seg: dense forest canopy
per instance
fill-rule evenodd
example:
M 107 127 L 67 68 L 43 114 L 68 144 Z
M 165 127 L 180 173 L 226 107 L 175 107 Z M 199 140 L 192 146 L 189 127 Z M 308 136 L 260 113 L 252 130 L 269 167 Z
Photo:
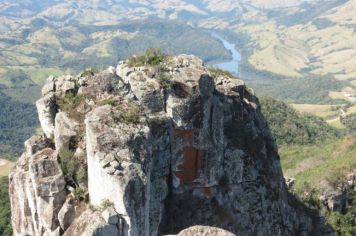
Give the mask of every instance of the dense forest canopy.
M 16 101 L 10 98 L 0 91 L 0 156 L 2 158 L 10 159 L 14 160 L 18 158 L 21 153 L 23 149 L 23 144 L 25 140 L 35 133 L 35 129 L 39 126 L 38 118 L 35 106 L 34 104 Z
M 274 99 L 270 97 L 260 97 L 261 111 L 265 117 L 273 135 L 279 145 L 288 144 L 300 144 L 298 145 L 312 144 L 339 136 L 340 132 L 326 123 L 323 119 L 309 114 L 303 114 L 299 113 L 294 109 L 285 103 Z
M 8 178 L 3 176 L 0 180 L 0 235 L 4 236 L 8 236 L 12 235 L 11 222 L 10 220 L 11 218 L 10 203 L 8 191 Z

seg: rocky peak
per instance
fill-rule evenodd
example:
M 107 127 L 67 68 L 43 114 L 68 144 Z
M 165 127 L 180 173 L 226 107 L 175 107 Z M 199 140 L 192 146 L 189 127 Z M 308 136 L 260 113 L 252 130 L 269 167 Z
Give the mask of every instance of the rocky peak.
M 152 235 L 176 234 L 185 229 L 180 235 L 206 235 L 213 231 L 216 235 L 305 235 L 312 231 L 312 220 L 303 210 L 290 201 L 283 178 L 276 145 L 260 112 L 258 99 L 247 90 L 243 82 L 217 70 L 211 70 L 204 66 L 201 60 L 193 56 L 182 55 L 173 57 L 166 57 L 154 65 L 130 60 L 121 62 L 116 67 L 101 72 L 87 71 L 77 76 L 50 77 L 42 90 L 43 96 L 37 103 L 39 117 L 44 135 L 35 136 L 26 142 L 26 151 L 10 174 L 10 188 L 14 234 L 19 235 Z M 205 225 L 218 228 L 196 228 L 186 229 L 195 225 Z

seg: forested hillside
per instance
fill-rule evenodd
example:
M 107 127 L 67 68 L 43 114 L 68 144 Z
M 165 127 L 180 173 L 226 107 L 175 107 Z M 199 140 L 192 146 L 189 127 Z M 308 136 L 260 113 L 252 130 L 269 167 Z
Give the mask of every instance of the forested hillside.
M 0 180 L 0 235 L 3 236 L 12 236 L 11 221 L 10 202 L 9 198 L 8 189 L 8 178 L 6 177 L 1 177 Z
M 351 188 L 344 193 L 348 197 L 342 210 L 330 210 L 321 199 L 328 197 L 333 194 L 339 194 L 333 189 L 346 189 L 346 184 L 348 176 L 356 170 L 356 136 L 352 124 L 354 125 L 353 115 L 346 116 L 343 120 L 347 129 L 342 132 L 328 125 L 322 118 L 309 114 L 303 114 L 298 112 L 290 106 L 283 102 L 269 97 L 260 97 L 262 112 L 266 119 L 273 135 L 279 145 L 279 151 L 282 167 L 284 174 L 287 178 L 293 178 L 295 182 L 292 186 L 291 191 L 298 198 L 309 208 L 318 211 L 321 215 L 325 216 L 327 221 L 334 230 L 338 236 L 348 236 L 355 235 L 356 231 L 356 223 L 354 220 L 356 213 L 355 205 L 356 201 L 355 189 Z
M 326 123 L 323 119 L 309 114 L 301 114 L 285 103 L 274 99 L 270 97 L 262 97 L 260 100 L 262 113 L 265 117 L 273 135 L 279 145 L 292 144 L 305 145 L 324 141 L 331 138 L 334 138 L 340 135 L 340 132 Z
M 15 101 L 4 94 L 0 92 L 0 157 L 13 160 L 17 159 L 21 153 L 23 149 L 23 145 L 24 141 L 34 134 L 36 129 L 39 125 L 36 109 L 34 104 Z

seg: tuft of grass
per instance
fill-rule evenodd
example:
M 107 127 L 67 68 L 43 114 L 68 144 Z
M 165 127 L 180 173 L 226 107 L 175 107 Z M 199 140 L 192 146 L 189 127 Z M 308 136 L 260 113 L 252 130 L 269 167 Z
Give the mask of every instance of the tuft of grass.
M 65 177 L 66 181 L 73 184 L 78 188 L 84 183 L 87 183 L 87 174 L 86 169 L 82 164 L 79 159 L 75 158 L 73 152 L 67 149 L 61 149 L 59 153 L 61 168 Z
M 121 118 L 124 123 L 129 124 L 133 123 L 134 124 L 139 124 L 142 114 L 137 106 L 131 106 L 127 107 L 120 107 L 119 109 L 121 114 Z
M 100 204 L 100 206 L 97 206 L 90 204 L 89 207 L 92 211 L 97 211 L 102 212 L 106 209 L 113 206 L 114 204 L 114 203 L 107 199 L 104 199 Z
M 86 100 L 91 99 L 91 97 L 87 95 L 80 95 L 73 93 L 68 93 L 62 98 L 58 99 L 57 103 L 59 108 L 63 111 L 67 113 L 70 117 L 75 119 L 77 120 L 81 120 L 83 115 L 84 114 L 79 114 L 79 112 L 77 110 L 78 107 L 86 102 Z
M 157 79 L 158 79 L 160 86 L 162 89 L 167 90 L 171 88 L 172 83 L 171 79 L 172 79 L 170 75 L 166 72 L 165 73 L 162 69 L 160 72 L 159 70 L 159 74 Z
M 110 200 L 106 199 L 102 201 L 100 205 L 100 210 L 102 211 L 114 205 Z
M 99 100 L 98 105 L 102 106 L 106 105 L 110 105 L 114 107 L 118 106 L 119 102 L 117 99 L 105 99 L 100 101 Z
M 109 99 L 107 100 L 103 100 L 101 103 L 104 105 L 108 104 L 112 106 L 116 112 L 113 113 L 115 114 L 114 118 L 119 122 L 121 122 L 127 124 L 137 124 L 141 123 L 141 117 L 144 115 L 141 108 L 135 104 L 134 103 L 130 103 L 114 100 Z
M 143 116 L 142 110 L 135 104 L 131 103 L 124 102 L 113 98 L 109 98 L 111 99 L 105 99 L 101 101 L 98 102 L 98 105 L 102 106 L 104 105 L 108 105 L 113 106 L 114 110 L 118 112 L 119 116 L 113 116 L 120 122 L 122 122 L 128 124 L 139 124 L 142 116 Z
M 166 60 L 167 56 L 167 55 L 162 52 L 159 48 L 148 48 L 144 54 L 144 55 L 133 57 L 128 60 L 128 65 L 131 67 L 152 66 L 157 66 L 164 62 Z
M 211 67 L 209 68 L 208 69 L 210 73 L 211 73 L 214 78 L 216 78 L 220 76 L 231 78 L 236 78 L 228 71 L 226 71 L 219 68 Z
M 154 68 L 156 72 L 156 78 L 160 84 L 161 88 L 165 90 L 170 89 L 171 85 L 171 77 L 164 66 L 163 63 L 168 61 L 168 55 L 163 53 L 159 48 L 148 48 L 144 54 L 145 55 L 137 56 L 133 57 L 128 60 L 128 66 L 131 67 L 137 67 L 150 66 Z
M 87 201 L 87 189 L 82 187 L 77 187 L 73 192 L 73 193 L 75 200 L 80 201 L 78 202 Z

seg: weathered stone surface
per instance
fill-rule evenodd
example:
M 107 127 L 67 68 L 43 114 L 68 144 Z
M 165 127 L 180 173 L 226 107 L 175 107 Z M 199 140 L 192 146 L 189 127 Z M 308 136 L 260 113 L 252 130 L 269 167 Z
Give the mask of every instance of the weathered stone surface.
M 67 114 L 64 112 L 58 112 L 56 116 L 55 121 L 54 138 L 56 150 L 60 151 L 60 150 L 64 149 L 68 150 L 69 149 L 70 141 L 76 136 L 78 131 L 79 125 L 74 119 L 69 118 Z
M 103 209 L 102 216 L 104 218 L 105 222 L 109 223 L 107 224 L 117 225 L 119 222 L 119 217 L 117 213 L 113 207 L 109 207 L 104 210 Z
M 35 135 L 26 141 L 24 145 L 25 145 L 25 148 L 26 154 L 30 156 L 33 155 L 39 151 L 42 150 L 47 147 L 50 147 L 51 145 L 50 141 L 46 138 L 40 135 Z
M 74 218 L 75 220 L 76 213 L 73 199 L 69 197 L 63 205 L 58 214 L 58 218 L 61 229 L 65 231 L 73 222 Z
M 54 93 L 48 93 L 48 94 L 41 98 L 36 102 L 36 106 L 38 111 L 39 118 L 42 129 L 45 134 L 47 138 L 49 138 L 53 137 L 54 133 L 54 123 L 55 115 L 57 111 L 55 102 L 55 98 Z
M 63 76 L 56 78 L 54 78 L 55 90 L 56 96 L 58 97 L 62 97 L 69 92 L 74 92 L 76 88 L 75 84 L 74 79 L 72 76 L 68 75 L 69 76 Z
M 131 67 L 125 62 L 120 62 L 115 71 L 111 69 L 97 73 L 87 73 L 75 78 L 68 76 L 49 79 L 43 91 L 44 97 L 40 99 L 37 105 L 42 127 L 47 137 L 54 137 L 56 150 L 52 150 L 51 144 L 41 137 L 27 142 L 26 151 L 11 174 L 10 183 L 14 230 L 20 235 L 43 235 L 56 233 L 59 226 L 66 236 L 87 235 L 105 235 L 144 236 L 174 234 L 190 232 L 197 235 L 229 235 L 225 230 L 238 235 L 306 235 L 314 233 L 313 221 L 293 199 L 289 197 L 282 173 L 276 145 L 260 112 L 258 99 L 248 91 L 242 81 L 222 76 L 214 77 L 197 57 L 182 55 L 169 58 L 160 70 L 150 67 Z M 66 196 L 64 179 L 55 155 L 63 148 L 71 149 L 80 162 L 80 166 L 88 172 L 88 187 L 90 204 L 99 209 L 102 204 L 108 201 L 113 203 L 111 210 L 106 209 L 103 213 L 86 210 L 72 221 L 73 209 L 65 203 Z M 85 104 L 74 109 L 81 116 L 70 116 L 57 110 L 58 100 L 68 93 L 78 94 L 85 97 Z M 207 225 L 215 228 L 188 228 L 195 225 Z M 74 148 L 70 144 L 72 139 L 80 140 Z M 67 189 L 74 189 L 73 183 L 68 183 Z M 78 127 L 85 127 L 85 131 L 78 132 Z
M 117 93 L 117 89 L 119 82 L 118 77 L 112 70 L 108 69 L 108 70 L 103 71 L 96 74 L 92 76 L 86 76 L 79 78 L 79 79 L 78 83 L 82 86 L 79 87 L 78 94 L 101 98 L 108 96 L 110 94 Z
M 128 226 L 124 230 L 131 235 L 143 235 L 144 232 L 142 226 L 144 222 L 145 206 L 142 201 L 144 201 L 144 189 L 145 176 L 142 170 L 142 163 L 149 144 L 144 141 L 149 133 L 149 127 L 140 124 L 134 125 L 121 123 L 117 123 L 113 118 L 115 111 L 113 107 L 106 105 L 95 109 L 87 115 L 86 122 L 88 168 L 89 190 L 90 202 L 95 205 L 99 205 L 107 199 L 114 203 L 115 209 L 125 220 Z M 116 168 L 110 165 L 115 158 L 116 154 L 123 148 L 127 148 L 129 144 L 132 149 L 127 156 L 121 156 L 118 161 L 125 161 L 129 164 L 123 168 L 121 177 L 114 175 Z M 138 189 L 131 192 L 132 196 L 127 196 L 127 188 Z M 134 208 L 127 208 L 128 201 L 136 205 Z M 133 214 L 138 218 L 129 217 Z
M 138 100 L 151 111 L 156 112 L 162 111 L 164 108 L 164 95 L 163 91 L 160 87 L 160 84 L 158 79 L 148 75 L 153 73 L 155 73 L 152 68 L 148 69 L 144 67 L 138 68 L 134 68 L 130 67 L 126 64 L 119 64 L 117 68 L 117 72 L 120 77 L 125 84 L 129 87 L 131 92 L 134 96 Z
M 329 210 L 342 212 L 346 209 L 347 203 L 347 188 L 341 184 L 339 184 L 341 185 L 336 187 L 331 185 L 325 181 L 324 181 L 320 183 L 320 186 L 322 186 L 322 190 L 320 193 L 319 198 L 321 201 Z
M 285 177 L 284 179 L 287 187 L 290 189 L 293 188 L 293 187 L 295 183 L 295 178 L 293 178 Z
M 28 152 L 24 153 L 10 174 L 10 184 L 9 188 L 12 210 L 12 222 L 14 235 L 55 235 L 55 231 L 59 227 L 57 215 L 61 207 L 65 200 L 65 183 L 61 168 L 57 160 L 57 153 L 52 149 L 44 145 L 44 138 L 40 136 L 36 136 L 27 141 L 27 148 Z M 30 145 L 32 142 L 33 146 Z
M 71 225 L 65 232 L 63 235 L 64 236 L 117 236 L 115 235 L 121 236 L 121 234 L 119 234 L 119 230 L 118 226 L 111 225 L 106 223 L 104 219 L 101 216 L 99 212 L 94 212 L 90 210 L 86 210 L 88 211 L 83 212 Z
M 48 78 L 48 82 L 43 86 L 42 91 L 42 96 L 44 96 L 51 92 L 55 92 L 55 83 L 53 82 L 54 78 L 55 77 L 50 77 L 52 78 Z
M 180 232 L 177 236 L 236 236 L 236 235 L 232 233 L 225 230 L 213 227 L 205 226 L 193 226 L 193 227 L 186 229 Z

